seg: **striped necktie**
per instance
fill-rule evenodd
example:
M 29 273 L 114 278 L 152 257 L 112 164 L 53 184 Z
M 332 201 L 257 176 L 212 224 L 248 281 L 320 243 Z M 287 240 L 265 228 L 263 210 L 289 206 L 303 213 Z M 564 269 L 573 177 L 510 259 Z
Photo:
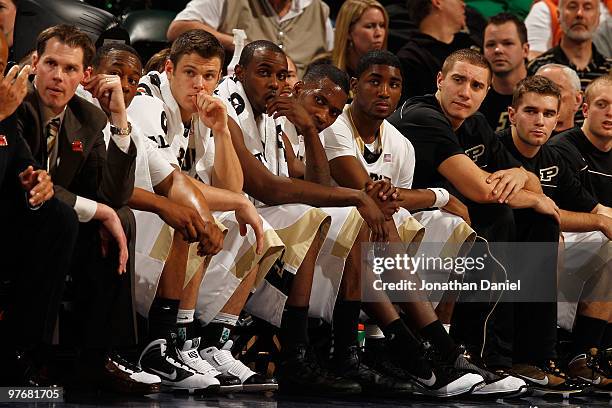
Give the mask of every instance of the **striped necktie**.
M 60 118 L 55 118 L 50 121 L 47 125 L 46 129 L 47 143 L 47 152 L 50 157 L 56 142 L 59 130 L 60 122 Z

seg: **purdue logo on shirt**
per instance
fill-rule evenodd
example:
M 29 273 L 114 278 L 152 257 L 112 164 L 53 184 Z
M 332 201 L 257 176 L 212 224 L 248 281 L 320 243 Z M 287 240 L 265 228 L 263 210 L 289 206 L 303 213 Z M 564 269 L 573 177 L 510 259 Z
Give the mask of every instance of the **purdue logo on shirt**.
M 465 154 L 473 160 L 471 161 L 477 162 L 478 158 L 484 154 L 485 150 L 485 146 L 482 144 L 480 144 L 469 149 L 465 150 Z
M 540 181 L 544 182 L 548 182 L 552 181 L 552 179 L 558 175 L 558 167 L 556 166 L 551 166 L 551 167 L 540 169 Z

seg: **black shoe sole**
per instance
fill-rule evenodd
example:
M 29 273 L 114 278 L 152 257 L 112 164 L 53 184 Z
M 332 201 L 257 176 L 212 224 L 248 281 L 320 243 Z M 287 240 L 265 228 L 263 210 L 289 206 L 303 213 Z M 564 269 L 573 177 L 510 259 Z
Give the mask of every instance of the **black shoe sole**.
M 167 386 L 162 384 L 161 389 L 162 392 L 167 392 L 175 394 L 190 395 L 211 395 L 218 394 L 220 390 L 220 385 L 211 385 L 206 388 L 202 389 L 184 388 L 176 388 L 171 386 Z
M 572 396 L 579 396 L 585 394 L 585 390 L 574 390 L 570 391 L 564 390 L 555 390 L 536 387 L 532 385 L 532 395 L 537 397 L 541 397 L 554 396 L 561 397 L 564 399 L 568 399 Z
M 219 393 L 225 394 L 227 393 L 231 393 L 240 392 L 244 391 L 243 385 L 239 384 L 235 385 L 221 385 L 219 388 Z
M 344 390 L 324 390 L 316 388 L 307 388 L 302 385 L 287 385 L 279 384 L 278 390 L 280 394 L 287 395 L 299 395 L 310 396 L 314 395 L 321 396 L 335 397 L 352 396 L 361 394 L 362 391 L 360 387 L 353 390 L 348 389 Z
M 242 385 L 243 389 L 243 392 L 261 392 L 274 391 L 278 391 L 279 387 L 278 384 L 274 383 L 269 383 L 267 384 L 244 384 Z

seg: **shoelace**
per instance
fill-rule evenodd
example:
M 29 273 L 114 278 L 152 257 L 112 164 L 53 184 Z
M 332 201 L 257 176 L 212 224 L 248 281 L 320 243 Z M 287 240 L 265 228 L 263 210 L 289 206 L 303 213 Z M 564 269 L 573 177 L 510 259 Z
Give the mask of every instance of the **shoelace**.
M 473 371 L 482 376 L 485 380 L 490 381 L 496 381 L 506 376 L 504 375 L 499 375 L 499 374 L 489 370 L 485 367 L 483 367 L 475 362 L 472 355 L 467 350 L 464 346 L 460 345 L 459 348 L 461 352 L 460 354 L 464 357 L 467 363 L 466 368 Z
M 200 357 L 197 347 L 190 350 L 181 352 L 182 356 L 184 356 L 187 365 L 193 368 L 197 371 L 203 374 L 210 375 L 214 377 L 221 374 L 218 370 L 213 367 L 210 363 Z
M 600 350 L 599 353 L 598 357 L 600 365 L 600 367 L 602 371 L 608 378 L 612 377 L 612 350 Z
M 545 366 L 541 369 L 546 373 L 551 374 L 561 378 L 565 380 L 567 380 L 567 375 L 556 366 L 556 362 L 552 360 L 547 360 L 544 365 Z
M 227 372 L 232 375 L 242 379 L 244 375 L 251 371 L 246 365 L 239 360 L 235 359 L 230 351 L 226 349 L 222 349 L 215 352 L 212 357 L 219 366 L 229 365 Z
M 600 362 L 598 358 L 598 354 L 596 350 L 595 353 L 587 353 L 586 356 L 586 366 L 592 370 L 592 378 L 594 378 L 594 380 L 597 376 L 606 375 L 600 366 Z
M 183 362 L 179 356 L 175 356 L 169 353 L 169 349 L 167 348 L 165 353 L 165 357 L 169 363 L 173 364 L 182 369 L 191 373 L 197 373 L 197 371 L 189 366 Z M 178 350 L 175 350 L 175 353 L 178 353 Z

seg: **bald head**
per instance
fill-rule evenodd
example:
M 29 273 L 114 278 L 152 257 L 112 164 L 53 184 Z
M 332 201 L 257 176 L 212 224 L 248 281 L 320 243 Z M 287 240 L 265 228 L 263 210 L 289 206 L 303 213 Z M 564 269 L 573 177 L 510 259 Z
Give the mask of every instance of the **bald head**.
M 554 82 L 561 91 L 561 102 L 558 114 L 557 124 L 555 130 L 560 132 L 568 129 L 574 127 L 574 121 L 576 112 L 581 108 L 582 102 L 582 96 L 580 80 L 575 71 L 566 66 L 555 64 L 547 64 L 539 69 L 535 74 L 547 78 Z
M 6 38 L 4 34 L 0 33 L 0 73 L 3 74 L 7 64 L 8 56 L 8 43 Z

